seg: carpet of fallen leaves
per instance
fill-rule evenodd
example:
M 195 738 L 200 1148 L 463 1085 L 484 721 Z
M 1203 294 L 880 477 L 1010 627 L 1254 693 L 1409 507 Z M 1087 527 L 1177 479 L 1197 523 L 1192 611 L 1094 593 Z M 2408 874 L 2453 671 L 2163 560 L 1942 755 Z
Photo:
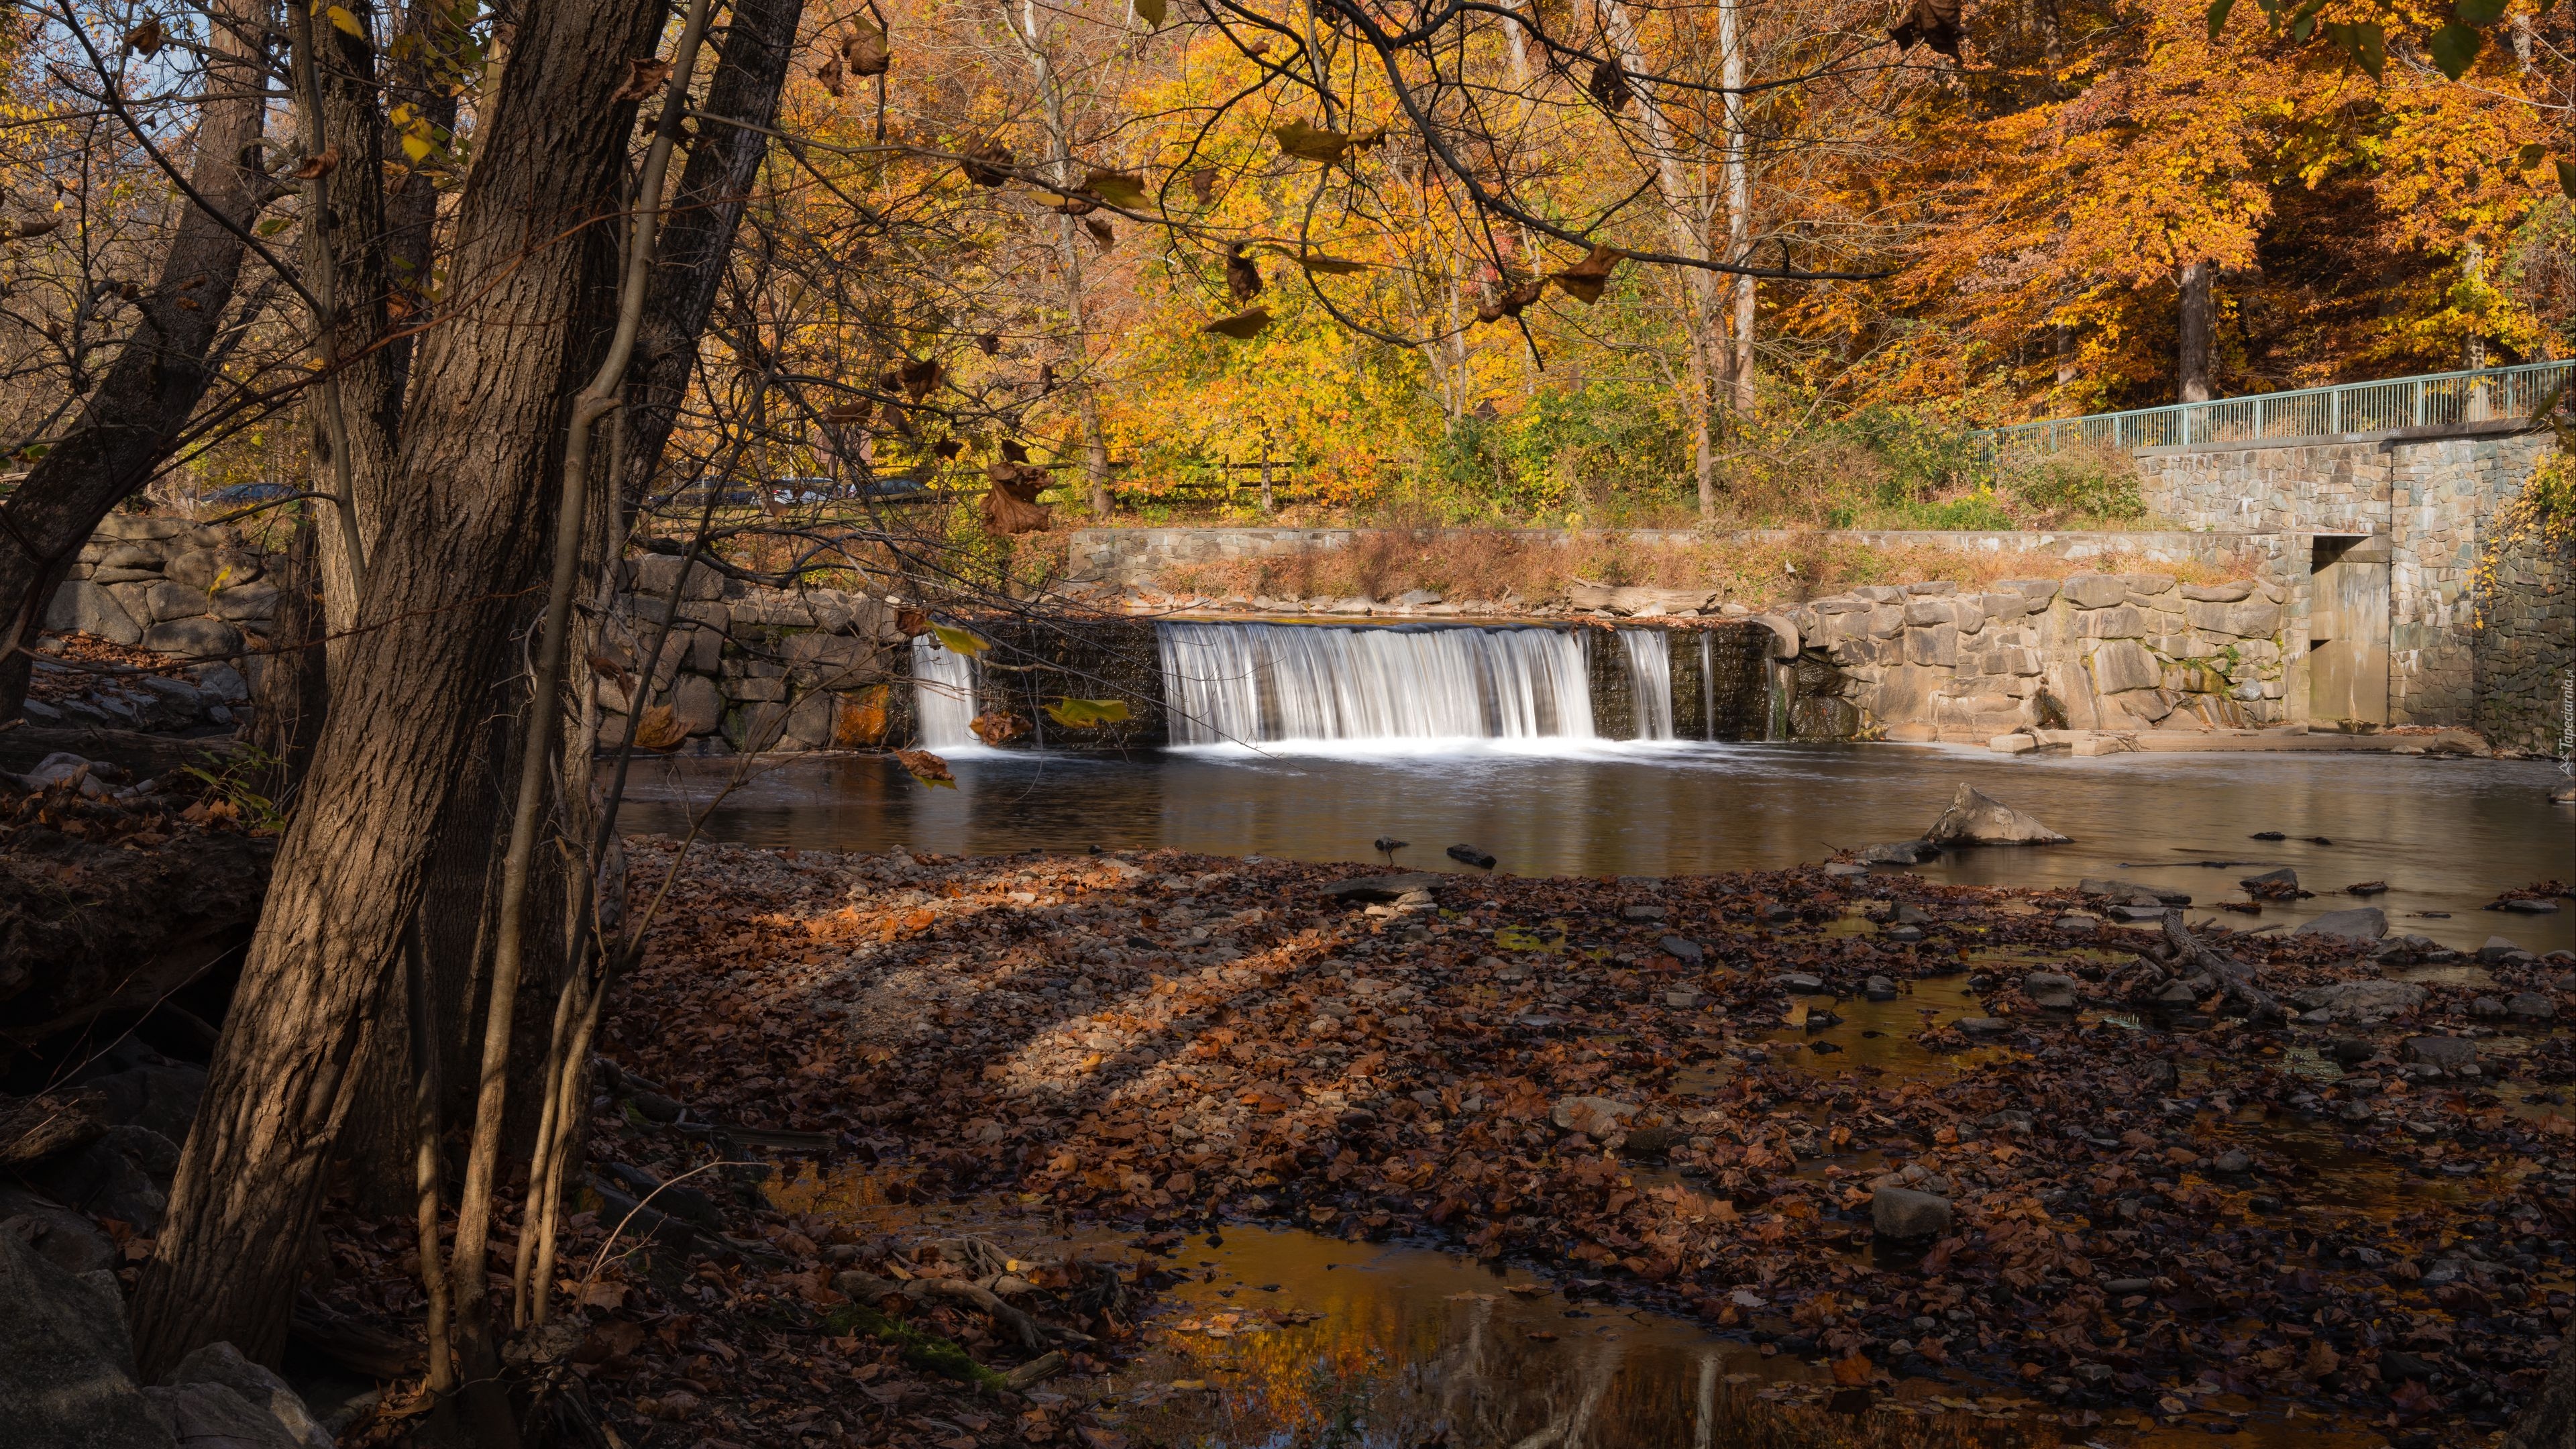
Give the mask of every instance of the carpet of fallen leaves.
M 1801 870 L 1655 880 L 1440 876 L 1428 896 L 1371 905 L 1322 893 L 1368 868 L 1154 853 L 953 860 L 636 841 L 636 880 L 679 872 L 647 953 L 607 1027 L 599 1176 L 567 1262 L 585 1263 L 601 1226 L 649 1194 L 641 1225 L 701 1252 L 608 1256 L 567 1356 L 626 1443 L 1117 1443 L 1069 1398 L 979 1398 L 931 1375 L 925 1333 L 1003 1371 L 1052 1342 L 1083 1345 L 1064 1366 L 1081 1373 L 1116 1355 L 1155 1276 L 1144 1260 L 975 1263 L 990 1247 L 867 1237 L 827 1214 L 755 1210 L 757 1169 L 699 1168 L 736 1144 L 808 1145 L 898 1201 L 1000 1194 L 1022 1208 L 1133 1229 L 1155 1250 L 1220 1220 L 1261 1220 L 1354 1240 L 1402 1237 L 1543 1267 L 1593 1292 L 1682 1313 L 1833 1368 L 1844 1386 L 1960 1369 L 2077 1412 L 2118 1406 L 2173 1416 L 2214 1395 L 2292 1399 L 2423 1442 L 2483 1437 L 2538 1384 L 2576 1306 L 2576 1118 L 2515 1064 L 2565 1059 L 2565 1040 L 2531 1003 L 2576 1013 L 2576 977 L 2555 957 L 2444 967 L 2448 952 L 2195 928 L 2277 995 L 2404 973 L 2424 998 L 2376 1019 L 2248 1024 L 2141 932 L 2078 915 L 2083 898 Z M 1927 1009 L 1903 1056 L 1839 1051 L 1813 1033 L 1873 993 L 1979 1012 L 1969 1033 Z M 1947 1196 L 1949 1225 L 1913 1245 L 1877 1240 L 1872 1194 L 1910 1185 Z M 2420 1036 L 2467 1037 L 2486 1065 L 2474 1076 L 2407 1060 Z M 2073 977 L 2086 1010 L 2042 1010 L 2022 988 L 2031 970 Z

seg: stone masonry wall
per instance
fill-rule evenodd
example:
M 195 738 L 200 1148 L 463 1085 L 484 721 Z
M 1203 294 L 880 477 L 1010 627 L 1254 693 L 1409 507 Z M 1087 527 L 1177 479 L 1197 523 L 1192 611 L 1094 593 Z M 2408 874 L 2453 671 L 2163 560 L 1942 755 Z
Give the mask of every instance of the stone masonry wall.
M 2210 586 L 2182 585 L 2168 575 L 2088 575 L 2007 582 L 1973 595 L 1948 582 L 1863 588 L 1784 611 L 1807 653 L 1828 660 L 1844 677 L 1843 696 L 1857 709 L 1862 732 L 1901 738 L 1981 739 L 2036 728 L 2120 730 L 2242 727 L 2282 723 L 2294 718 L 2286 667 L 2293 581 L 2275 559 L 2259 576 Z
M 2553 547 L 2528 538 L 2500 550 L 2495 565 L 2495 589 L 2486 604 L 2487 619 L 2476 635 L 2475 665 L 2477 675 L 2475 725 L 2494 742 L 2563 759 L 2576 755 L 2576 559 L 2567 545 Z

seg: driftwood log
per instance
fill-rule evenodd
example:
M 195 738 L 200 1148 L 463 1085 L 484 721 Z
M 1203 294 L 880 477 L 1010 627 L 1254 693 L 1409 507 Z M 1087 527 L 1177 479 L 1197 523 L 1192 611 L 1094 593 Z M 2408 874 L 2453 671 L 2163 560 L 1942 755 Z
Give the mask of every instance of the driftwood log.
M 2186 926 L 2180 910 L 2168 908 L 2163 915 L 2162 926 L 2165 939 L 2181 959 L 2205 971 L 2224 985 L 2228 997 L 2245 1005 L 2253 1013 L 2277 1019 L 2284 1013 L 2276 1000 L 2254 983 L 2252 968 L 2199 940 Z

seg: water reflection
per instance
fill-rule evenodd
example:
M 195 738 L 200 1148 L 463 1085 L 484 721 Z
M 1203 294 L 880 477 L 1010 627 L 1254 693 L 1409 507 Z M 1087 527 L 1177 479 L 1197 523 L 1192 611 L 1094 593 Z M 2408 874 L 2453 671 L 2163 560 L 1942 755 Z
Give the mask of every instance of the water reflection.
M 858 851 L 899 844 L 949 855 L 1158 846 L 1317 860 L 1364 860 L 1381 833 L 1415 841 L 1405 867 L 1453 870 L 1440 848 L 1457 840 L 1481 845 L 1517 875 L 1661 875 L 1781 867 L 1921 832 L 1966 781 L 2078 837 L 2068 847 L 1966 851 L 1917 869 L 1925 878 L 1967 884 L 2061 886 L 2105 874 L 2168 885 L 2206 901 L 2233 897 L 2249 866 L 2202 867 L 2201 860 L 2293 866 L 2316 896 L 2231 925 L 2293 924 L 2360 901 L 2337 893 L 2348 884 L 2385 879 L 2392 889 L 2373 899 L 2395 928 L 2472 949 L 2499 932 L 2536 951 L 2576 945 L 2576 913 L 2509 917 L 2480 910 L 2501 888 L 2576 875 L 2571 813 L 2544 798 L 2554 770 L 2540 762 L 2453 762 L 2369 755 L 2132 755 L 2103 759 L 2008 759 L 1977 751 L 1889 746 L 1603 744 L 1541 753 L 1487 750 L 1399 758 L 1164 750 L 1129 757 L 957 751 L 957 790 L 925 790 L 880 757 L 770 765 L 718 803 L 734 762 L 671 760 L 638 771 L 632 827 L 674 833 L 702 807 L 714 839 Z M 2268 829 L 2294 838 L 2276 843 L 2248 838 Z

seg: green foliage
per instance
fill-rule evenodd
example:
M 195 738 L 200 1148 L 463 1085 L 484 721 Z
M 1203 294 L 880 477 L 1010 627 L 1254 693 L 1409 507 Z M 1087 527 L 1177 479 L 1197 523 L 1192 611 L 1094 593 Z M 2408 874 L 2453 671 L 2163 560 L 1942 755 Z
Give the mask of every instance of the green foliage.
M 1681 499 L 1691 479 L 1689 444 L 1683 425 L 1659 393 L 1622 380 L 1596 379 L 1578 388 L 1542 388 L 1517 412 L 1490 417 L 1473 414 L 1432 424 L 1419 469 L 1406 479 L 1409 494 L 1449 523 L 1529 519 L 1570 507 L 1600 522 L 1626 509 L 1670 504 Z
M 2075 518 L 2105 521 L 2126 521 L 2144 517 L 2145 505 L 2134 463 L 2123 454 L 2076 450 L 2044 455 L 2007 458 L 2000 467 L 2002 487 L 2026 513 L 2054 522 Z
M 853 1303 L 832 1308 L 825 1316 L 825 1324 L 835 1335 L 863 1334 L 898 1348 L 904 1361 L 912 1366 L 986 1391 L 999 1391 L 1008 1386 L 1006 1376 L 977 1362 L 956 1342 L 915 1328 L 865 1305 Z
M 1846 440 L 1876 460 L 1880 468 L 1874 482 L 1874 502 L 1887 507 L 1919 505 L 1980 479 L 1984 471 L 1983 446 L 1967 428 L 1909 407 L 1873 404 L 1818 429 L 1825 438 Z
M 249 745 L 236 745 L 222 754 L 208 753 L 201 756 L 202 763 L 183 766 L 183 772 L 207 785 L 207 795 L 230 804 L 242 826 L 260 834 L 283 829 L 286 813 L 272 798 L 252 788 L 253 783 L 279 778 L 283 763 L 274 755 Z

